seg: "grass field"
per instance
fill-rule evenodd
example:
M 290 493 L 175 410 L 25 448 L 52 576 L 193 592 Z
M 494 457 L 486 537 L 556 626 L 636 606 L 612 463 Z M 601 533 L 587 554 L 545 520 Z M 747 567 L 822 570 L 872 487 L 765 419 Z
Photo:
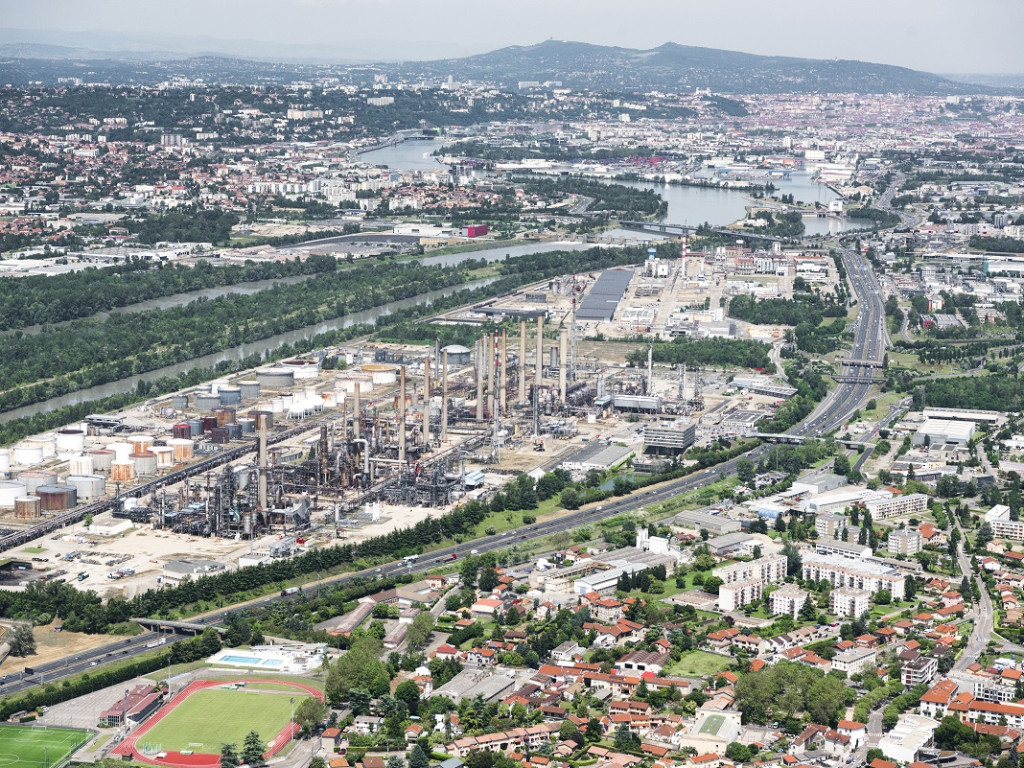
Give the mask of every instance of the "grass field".
M 699 731 L 700 734 L 708 734 L 717 735 L 721 727 L 725 720 L 724 716 L 720 715 L 711 715 L 706 717 Z
M 729 658 L 702 651 L 692 651 L 683 654 L 679 662 L 672 665 L 668 670 L 669 674 L 691 677 L 705 677 L 726 669 L 730 662 Z
M 276 737 L 288 723 L 291 715 L 290 699 L 295 698 L 295 707 L 308 696 L 303 691 L 293 688 L 286 692 L 278 693 L 256 688 L 229 690 L 218 688 L 208 688 L 193 693 L 139 739 L 139 746 L 158 745 L 162 751 L 177 751 L 190 750 L 196 753 L 219 754 L 223 744 L 233 743 L 240 748 L 247 733 L 255 729 L 265 743 Z
M 62 761 L 89 739 L 90 733 L 74 730 L 13 725 L 0 725 L 0 765 L 4 768 L 47 768 Z

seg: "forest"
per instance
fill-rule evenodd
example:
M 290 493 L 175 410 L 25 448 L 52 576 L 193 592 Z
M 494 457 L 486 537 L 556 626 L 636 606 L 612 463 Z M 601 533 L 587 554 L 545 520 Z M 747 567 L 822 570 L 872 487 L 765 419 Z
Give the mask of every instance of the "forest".
M 140 219 L 126 219 L 124 223 L 130 232 L 137 234 L 140 242 L 146 244 L 154 244 L 162 241 L 211 243 L 215 245 L 227 245 L 230 240 L 232 227 L 240 221 L 237 215 L 216 210 L 202 208 L 197 205 L 161 214 L 152 214 Z
M 914 408 L 922 408 L 922 401 L 932 407 L 941 407 L 992 410 L 1012 412 L 1024 410 L 1024 380 L 1004 374 L 993 374 L 986 376 L 974 376 L 916 379 L 907 387 L 914 391 Z
M 654 342 L 653 347 L 653 358 L 654 362 L 688 366 L 711 365 L 731 366 L 774 371 L 774 367 L 768 358 L 769 346 L 761 342 L 750 340 L 715 338 L 701 339 L 692 339 L 680 337 L 670 342 Z M 643 346 L 636 349 L 627 355 L 627 362 L 634 366 L 645 366 L 647 358 L 647 348 Z

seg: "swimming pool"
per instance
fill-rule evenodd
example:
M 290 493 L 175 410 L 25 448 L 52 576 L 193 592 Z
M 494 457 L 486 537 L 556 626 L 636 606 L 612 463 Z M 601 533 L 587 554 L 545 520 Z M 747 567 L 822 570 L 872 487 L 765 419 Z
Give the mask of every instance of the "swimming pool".
M 225 664 L 254 667 L 273 668 L 281 667 L 284 663 L 282 659 L 268 658 L 263 658 L 252 656 L 229 654 L 215 659 L 216 662 Z

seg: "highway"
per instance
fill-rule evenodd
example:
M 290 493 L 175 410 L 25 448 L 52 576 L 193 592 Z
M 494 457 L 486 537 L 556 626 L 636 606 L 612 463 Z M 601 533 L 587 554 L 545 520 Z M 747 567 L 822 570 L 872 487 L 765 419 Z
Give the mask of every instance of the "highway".
M 408 564 L 397 562 L 324 580 L 318 583 L 326 586 L 339 585 L 360 577 L 390 576 L 406 573 L 424 573 L 450 562 L 453 554 L 460 558 L 475 550 L 481 553 L 505 548 L 517 543 L 530 541 L 662 502 L 717 481 L 722 474 L 734 475 L 738 460 L 745 458 L 756 460 L 769 452 L 771 445 L 761 445 L 745 454 L 718 465 L 625 497 L 611 499 L 558 518 L 516 530 L 433 551 Z M 883 301 L 877 280 L 863 257 L 844 248 L 841 253 L 851 287 L 862 308 L 855 326 L 853 347 L 848 359 L 880 361 L 885 349 Z M 33 676 L 17 675 L 0 685 L 0 693 L 7 695 L 89 670 L 102 664 L 143 654 L 162 638 L 159 633 L 147 632 L 134 638 L 117 642 L 52 663 L 35 666 Z M 824 435 L 841 425 L 867 400 L 872 384 L 858 375 L 864 365 L 844 364 L 838 385 L 804 421 L 791 430 L 792 434 L 806 436 Z M 257 600 L 212 612 L 191 620 L 208 625 L 218 625 L 230 612 L 244 608 L 257 608 L 277 601 L 298 599 L 296 595 L 284 596 L 275 594 Z

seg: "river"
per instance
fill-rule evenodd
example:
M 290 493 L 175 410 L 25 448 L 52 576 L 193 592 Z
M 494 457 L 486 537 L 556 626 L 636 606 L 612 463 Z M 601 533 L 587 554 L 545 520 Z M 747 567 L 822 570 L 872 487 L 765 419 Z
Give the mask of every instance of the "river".
M 39 413 L 123 393 L 134 389 L 140 381 L 151 381 L 198 368 L 211 368 L 225 360 L 241 360 L 248 356 L 272 351 L 286 343 L 295 343 L 331 331 L 347 328 L 353 325 L 374 322 L 401 309 L 422 305 L 429 305 L 434 301 L 461 290 L 469 290 L 495 282 L 499 277 L 488 277 L 464 284 L 435 290 L 387 304 L 263 339 L 116 381 L 83 389 L 41 402 L 28 405 L 0 414 L 0 423 L 16 418 L 29 417 Z
M 715 226 L 726 226 L 744 218 L 746 206 L 753 204 L 747 192 L 719 188 L 660 184 L 649 182 L 616 182 L 639 189 L 654 189 L 666 200 L 669 209 L 663 221 L 695 226 L 706 222 Z M 419 140 L 405 142 L 381 149 L 364 153 L 360 156 L 363 161 L 376 165 L 383 165 L 398 171 L 422 171 L 439 170 L 445 168 L 430 154 L 443 145 L 441 140 L 429 141 Z M 796 201 L 825 203 L 838 197 L 829 187 L 814 182 L 809 172 L 793 172 L 788 178 L 772 180 L 779 194 L 793 194 Z M 804 217 L 806 235 L 832 234 L 858 228 L 861 224 L 846 219 Z

